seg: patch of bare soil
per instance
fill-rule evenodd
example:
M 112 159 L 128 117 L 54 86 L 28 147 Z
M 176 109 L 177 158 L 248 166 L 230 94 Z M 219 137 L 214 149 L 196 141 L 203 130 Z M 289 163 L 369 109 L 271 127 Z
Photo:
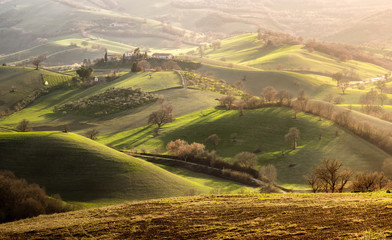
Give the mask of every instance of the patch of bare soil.
M 38 217 L 0 225 L 0 235 L 2 239 L 59 239 L 63 238 L 132 239 L 268 239 L 355 239 L 365 237 L 380 239 L 392 237 L 392 195 L 350 194 L 273 194 L 269 195 L 214 195 L 195 197 L 174 198 L 123 204 L 114 206 Z

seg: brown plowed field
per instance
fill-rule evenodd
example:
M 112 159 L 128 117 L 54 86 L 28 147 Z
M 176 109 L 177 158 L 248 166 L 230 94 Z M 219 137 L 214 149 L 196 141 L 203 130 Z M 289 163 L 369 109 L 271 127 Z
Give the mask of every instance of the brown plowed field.
M 366 194 L 284 194 L 262 195 L 214 195 L 194 197 L 174 198 L 124 204 L 108 207 L 38 217 L 0 225 L 0 239 L 7 239 L 107 239 L 358 239 L 382 239 L 392 237 L 392 194 L 380 193 Z

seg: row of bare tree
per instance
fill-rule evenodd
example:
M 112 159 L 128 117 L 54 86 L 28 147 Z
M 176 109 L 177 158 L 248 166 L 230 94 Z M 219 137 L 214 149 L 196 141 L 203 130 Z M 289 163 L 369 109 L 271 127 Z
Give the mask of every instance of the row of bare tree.
M 305 178 L 307 182 L 311 187 L 314 193 L 323 191 L 324 192 L 329 192 L 333 193 L 338 192 L 343 192 L 350 179 L 354 174 L 350 169 L 346 169 L 342 170 L 342 163 L 335 159 L 324 159 L 321 164 L 313 168 L 310 174 L 306 175 Z M 385 176 L 383 172 L 375 172 L 359 172 L 355 174 L 354 179 L 351 183 L 351 187 L 354 191 L 363 192 L 372 191 L 382 189 L 389 184 L 389 179 Z

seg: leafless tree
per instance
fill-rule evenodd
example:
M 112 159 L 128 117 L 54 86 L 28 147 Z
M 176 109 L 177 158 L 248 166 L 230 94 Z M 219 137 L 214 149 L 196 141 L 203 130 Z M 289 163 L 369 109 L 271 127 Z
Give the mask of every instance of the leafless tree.
M 232 107 L 235 100 L 235 98 L 236 97 L 228 95 L 230 96 L 225 96 L 219 99 L 220 103 L 220 105 L 226 107 L 227 110 L 230 110 Z
M 318 192 L 322 187 L 322 183 L 319 178 L 318 178 L 314 172 L 311 173 L 311 174 L 304 176 L 304 177 L 307 182 L 311 187 L 313 192 L 314 193 Z
M 220 139 L 217 134 L 213 134 L 209 136 L 206 140 L 206 142 L 207 142 L 213 145 L 214 150 L 216 150 L 216 146 L 219 144 L 220 140 Z
M 86 135 L 87 137 L 93 140 L 96 140 L 99 133 L 100 132 L 96 129 L 92 129 L 88 131 L 87 130 Z
M 331 93 L 327 93 L 324 97 L 324 99 L 323 100 L 329 103 L 331 103 L 334 97 L 335 96 Z
M 343 96 L 345 94 L 345 90 L 349 87 L 349 80 L 344 78 L 340 80 L 338 84 L 339 87 L 341 88 Z
M 353 182 L 353 187 L 355 191 L 367 192 L 368 191 L 373 191 L 377 189 L 381 189 L 385 186 L 386 182 L 386 178 L 383 172 L 380 173 L 375 171 L 373 172 L 360 172 L 356 174 L 355 179 Z
M 381 106 L 383 106 L 385 101 L 389 100 L 388 99 L 388 96 L 386 94 L 382 93 L 378 94 L 378 99 L 380 100 Z
M 286 141 L 292 142 L 293 146 L 293 150 L 295 150 L 297 146 L 297 141 L 300 137 L 300 132 L 298 128 L 294 127 L 293 127 L 291 128 L 290 128 L 288 133 L 285 136 Z
M 295 108 L 301 111 L 305 111 L 308 105 L 309 99 L 307 96 L 305 91 L 303 90 L 301 90 L 298 95 L 296 102 L 295 100 L 294 108 Z
M 283 90 L 279 91 L 276 95 L 276 97 L 281 105 L 282 104 L 285 102 L 289 103 L 291 101 L 292 97 L 293 97 L 291 93 L 286 90 Z
M 315 167 L 314 172 L 315 176 L 321 181 L 322 185 L 326 186 L 326 190 L 333 193 L 337 191 L 342 192 L 344 188 L 351 176 L 351 171 L 349 170 L 340 171 L 341 167 L 342 167 L 342 163 L 335 159 L 323 159 L 321 165 Z
M 271 102 L 275 100 L 277 92 L 272 86 L 268 86 L 264 88 L 261 93 L 261 97 L 265 99 L 267 102 Z
M 234 103 L 237 108 L 238 112 L 239 112 L 239 116 L 243 116 L 243 111 L 245 104 L 244 100 L 240 99 L 239 99 L 234 102 L 236 103 Z
M 337 82 L 337 86 L 339 86 L 339 82 L 344 78 L 344 75 L 340 72 L 336 72 L 338 73 L 335 73 L 331 76 L 333 80 L 335 80 Z
M 19 132 L 28 132 L 32 131 L 32 128 L 28 125 L 30 124 L 29 120 L 23 119 L 24 120 L 20 121 L 16 128 Z
M 158 133 L 160 128 L 165 124 L 173 121 L 173 105 L 164 101 L 162 101 L 160 105 L 160 109 L 151 113 L 149 116 L 148 120 L 148 124 L 156 124 L 157 126 L 156 134 L 157 133 Z
M 40 55 L 42 56 L 35 57 L 31 59 L 31 62 L 36 68 L 37 71 L 40 65 L 46 58 L 46 56 L 44 55 Z
M 262 167 L 261 167 L 259 171 L 259 178 L 262 180 L 266 180 L 271 183 L 275 183 L 275 182 L 277 178 L 277 171 L 274 165 L 270 164 L 267 165 Z
M 238 80 L 234 83 L 234 85 L 235 87 L 240 90 L 243 90 L 245 86 L 243 82 L 244 81 Z
M 240 166 L 248 167 L 252 167 L 256 166 L 258 158 L 256 157 L 258 156 L 253 153 L 247 152 L 242 152 L 240 153 L 239 153 L 235 156 L 235 160 L 234 164 L 236 164 Z

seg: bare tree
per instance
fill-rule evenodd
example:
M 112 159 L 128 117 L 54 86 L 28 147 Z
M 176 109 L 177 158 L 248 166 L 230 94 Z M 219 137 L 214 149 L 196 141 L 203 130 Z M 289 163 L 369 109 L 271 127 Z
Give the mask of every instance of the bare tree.
M 282 90 L 280 91 L 276 94 L 276 98 L 279 102 L 279 104 L 283 104 L 286 101 L 288 103 L 291 101 L 292 97 L 293 97 L 291 93 L 286 90 Z
M 296 102 L 295 100 L 294 108 L 295 108 L 301 111 L 305 111 L 308 105 L 309 99 L 307 96 L 305 91 L 303 90 L 301 90 L 298 95 Z
M 292 142 L 293 146 L 293 150 L 295 150 L 297 146 L 297 141 L 300 137 L 300 132 L 298 128 L 294 127 L 293 127 L 291 128 L 290 128 L 288 133 L 285 136 L 286 141 Z
M 234 103 L 237 108 L 240 117 L 244 115 L 243 112 L 243 110 L 245 106 L 245 101 L 241 99 L 237 100 L 236 99 L 235 103 Z
M 235 103 L 235 98 L 236 97 L 228 95 L 230 96 L 225 96 L 219 99 L 220 103 L 220 105 L 226 107 L 227 110 L 230 110 L 232 108 L 234 101 Z
M 373 172 L 360 172 L 356 174 L 355 179 L 353 182 L 353 187 L 355 191 L 367 192 L 368 191 L 373 191 L 377 189 L 382 189 L 386 184 L 387 180 L 385 177 L 384 173 L 380 173 L 375 171 Z
M 96 140 L 99 133 L 100 132 L 96 129 L 92 129 L 88 131 L 87 130 L 86 135 L 87 137 L 93 140 Z
M 334 96 L 333 103 L 336 104 L 340 104 L 344 103 L 345 99 L 341 96 L 336 96 L 335 98 Z
M 349 169 L 345 169 L 347 170 L 343 170 L 340 174 L 340 177 L 339 182 L 340 186 L 339 186 L 338 190 L 340 193 L 343 192 L 345 186 L 351 177 L 352 175 L 352 171 Z
M 350 170 L 339 171 L 343 164 L 335 159 L 323 159 L 321 165 L 315 167 L 313 171 L 315 176 L 322 183 L 320 184 L 325 186 L 326 191 L 333 193 L 337 191 L 342 192 L 345 186 L 350 178 L 352 174 Z
M 339 87 L 341 88 L 343 96 L 345 94 L 345 90 L 349 87 L 349 80 L 345 78 L 344 78 L 340 80 L 338 84 Z
M 35 57 L 31 59 L 31 62 L 36 68 L 37 71 L 40 65 L 46 58 L 46 56 L 44 55 L 40 55 L 42 56 Z
M 220 140 L 220 139 L 217 134 L 213 134 L 209 136 L 206 140 L 206 142 L 207 142 L 213 145 L 214 150 L 216 150 L 216 146 L 219 144 Z
M 385 101 L 389 100 L 388 99 L 388 96 L 386 94 L 382 93 L 378 94 L 378 99 L 380 100 L 381 106 L 383 106 Z
M 327 93 L 324 97 L 324 99 L 323 100 L 329 103 L 331 103 L 334 98 L 334 95 L 331 93 Z
M 242 153 L 238 153 L 235 157 L 235 161 L 234 164 L 245 167 L 252 167 L 256 166 L 258 160 L 257 155 L 253 154 L 255 153 L 245 152 L 240 152 Z
M 234 84 L 235 87 L 240 90 L 243 90 L 245 86 L 243 81 L 239 80 L 237 80 Z
M 307 182 L 311 187 L 313 192 L 314 193 L 318 192 L 322 187 L 322 184 L 320 180 L 313 171 L 311 174 L 304 176 L 304 177 Z
M 149 116 L 148 120 L 148 124 L 156 124 L 157 126 L 156 134 L 157 133 L 158 133 L 160 128 L 165 124 L 173 121 L 173 107 L 171 103 L 168 103 L 164 101 L 162 101 L 160 105 L 160 109 L 151 113 Z
M 268 86 L 264 88 L 261 93 L 261 97 L 265 99 L 268 102 L 274 101 L 276 97 L 277 92 L 274 87 L 270 86 Z
M 348 125 L 352 120 L 352 115 L 350 111 L 349 110 L 345 111 L 344 110 L 337 113 L 336 112 L 335 118 L 335 122 L 342 126 L 348 126 Z
M 340 72 L 336 72 L 338 73 L 335 73 L 330 77 L 337 82 L 337 86 L 339 86 L 339 82 L 343 79 L 344 75 Z
M 16 128 L 19 132 L 28 132 L 32 131 L 32 129 L 29 125 L 30 121 L 29 123 L 29 120 L 24 119 L 20 122 L 19 123 Z
M 324 109 L 323 109 L 326 116 L 326 117 L 330 119 L 334 111 L 335 106 L 333 104 L 329 103 L 325 105 Z
M 259 171 L 259 179 L 263 180 L 267 180 L 270 183 L 275 183 L 277 178 L 277 171 L 274 165 L 270 164 L 267 165 L 262 167 L 261 167 Z

